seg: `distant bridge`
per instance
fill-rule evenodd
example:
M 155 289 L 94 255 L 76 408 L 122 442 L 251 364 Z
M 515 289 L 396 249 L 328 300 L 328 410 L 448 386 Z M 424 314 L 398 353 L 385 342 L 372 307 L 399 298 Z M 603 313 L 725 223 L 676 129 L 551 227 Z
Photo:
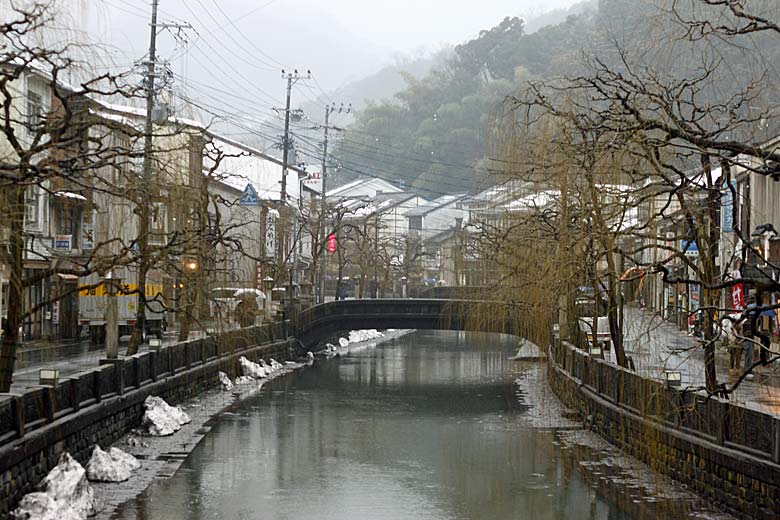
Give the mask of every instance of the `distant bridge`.
M 518 316 L 514 307 L 510 304 L 469 300 L 419 299 L 361 299 L 329 302 L 311 307 L 303 311 L 294 321 L 294 328 L 291 332 L 307 347 L 338 331 L 361 329 L 420 329 L 465 330 L 516 334 L 514 324 L 518 323 Z

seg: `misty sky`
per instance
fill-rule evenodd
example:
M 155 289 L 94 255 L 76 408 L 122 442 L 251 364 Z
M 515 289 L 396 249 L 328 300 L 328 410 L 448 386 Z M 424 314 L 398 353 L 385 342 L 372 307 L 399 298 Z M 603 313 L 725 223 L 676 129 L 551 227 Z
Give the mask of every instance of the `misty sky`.
M 392 50 L 411 50 L 421 46 L 434 46 L 441 43 L 456 43 L 476 34 L 482 29 L 494 26 L 505 16 L 537 13 L 574 4 L 576 0 L 394 0 L 387 1 L 363 0 L 278 0 L 267 9 L 287 8 L 324 10 L 349 30 L 379 46 Z
M 159 21 L 192 25 L 187 30 L 160 30 L 158 38 L 158 59 L 164 60 L 174 74 L 169 90 L 175 103 L 207 110 L 207 116 L 225 120 L 240 118 L 249 125 L 258 120 L 273 119 L 284 104 L 285 85 L 280 76 L 280 69 L 311 70 L 315 79 L 296 85 L 292 106 L 322 100 L 325 91 L 331 92 L 354 80 L 370 75 L 401 57 L 436 51 L 444 45 L 461 43 L 498 24 L 504 17 L 535 14 L 574 4 L 577 0 L 240 0 L 159 0 Z M 70 10 L 73 22 L 89 41 L 106 44 L 92 50 L 97 67 L 137 70 L 148 49 L 151 0 L 58 0 Z

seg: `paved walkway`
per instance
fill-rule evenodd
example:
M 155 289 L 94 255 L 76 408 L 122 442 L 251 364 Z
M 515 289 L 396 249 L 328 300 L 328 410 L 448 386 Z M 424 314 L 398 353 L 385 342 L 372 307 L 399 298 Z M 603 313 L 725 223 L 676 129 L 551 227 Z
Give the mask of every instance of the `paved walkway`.
M 682 386 L 704 386 L 704 354 L 699 341 L 680 330 L 673 324 L 652 313 L 633 307 L 626 307 L 625 312 L 626 351 L 634 360 L 638 373 L 646 377 L 663 379 L 665 370 L 673 370 L 681 372 Z M 780 415 L 780 369 L 776 364 L 769 367 L 759 367 L 753 380 L 744 380 L 733 396 L 733 401 L 769 413 Z M 716 357 L 718 381 L 733 384 L 737 376 L 728 372 L 728 351 L 719 345 Z
M 39 370 L 46 368 L 58 369 L 60 379 L 65 378 L 71 375 L 97 367 L 100 359 L 105 357 L 105 344 L 93 345 L 89 339 L 82 340 L 38 341 L 23 343 L 17 353 L 17 357 L 11 390 L 12 394 L 23 392 L 25 388 L 38 385 L 39 381 Z M 171 331 L 164 336 L 163 346 L 178 343 L 178 331 Z M 119 346 L 120 357 L 124 357 L 127 346 L 126 341 Z M 190 333 L 189 339 L 195 339 L 205 334 L 200 331 L 195 331 Z M 148 345 L 144 344 L 138 349 L 142 352 L 149 349 Z

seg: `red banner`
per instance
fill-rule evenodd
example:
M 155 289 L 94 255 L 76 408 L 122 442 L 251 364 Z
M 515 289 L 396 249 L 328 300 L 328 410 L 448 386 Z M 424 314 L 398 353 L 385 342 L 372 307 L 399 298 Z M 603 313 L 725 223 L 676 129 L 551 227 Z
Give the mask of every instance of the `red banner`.
M 732 301 L 732 305 L 733 309 L 738 310 L 742 310 L 745 306 L 744 287 L 742 283 L 738 283 L 733 286 L 731 290 Z

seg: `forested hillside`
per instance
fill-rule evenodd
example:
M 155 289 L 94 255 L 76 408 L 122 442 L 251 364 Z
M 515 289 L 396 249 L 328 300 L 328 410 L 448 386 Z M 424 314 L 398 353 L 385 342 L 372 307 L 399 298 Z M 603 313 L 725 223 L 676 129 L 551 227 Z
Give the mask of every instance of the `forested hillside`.
M 587 13 L 568 19 L 560 24 L 544 28 L 532 34 L 526 34 L 522 19 L 508 17 L 491 29 L 482 31 L 478 37 L 455 47 L 445 62 L 421 80 L 406 75 L 406 87 L 389 100 L 371 103 L 357 114 L 355 122 L 339 142 L 335 153 L 341 167 L 335 181 L 344 182 L 358 175 L 366 174 L 404 183 L 432 195 L 439 193 L 472 191 L 489 182 L 485 165 L 485 129 L 505 96 L 530 79 L 549 76 L 576 65 L 583 42 L 588 40 L 594 26 L 594 15 Z

